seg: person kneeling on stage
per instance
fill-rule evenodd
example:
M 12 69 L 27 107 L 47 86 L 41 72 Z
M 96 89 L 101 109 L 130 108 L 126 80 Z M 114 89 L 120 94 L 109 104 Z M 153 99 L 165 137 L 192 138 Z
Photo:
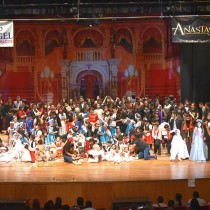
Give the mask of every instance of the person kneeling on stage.
M 140 159 L 144 158 L 145 160 L 152 159 L 157 159 L 157 158 L 156 154 L 155 156 L 151 156 L 150 153 L 150 146 L 145 142 L 140 139 L 139 139 L 137 135 L 133 135 L 135 136 L 131 138 L 131 142 L 132 144 L 130 148 L 130 152 L 133 152 L 136 148 L 138 151 L 138 159 Z
M 74 153 L 74 142 L 73 137 L 69 137 L 66 142 L 63 148 L 63 154 L 64 162 L 66 162 L 73 163 L 73 159 L 72 156 Z

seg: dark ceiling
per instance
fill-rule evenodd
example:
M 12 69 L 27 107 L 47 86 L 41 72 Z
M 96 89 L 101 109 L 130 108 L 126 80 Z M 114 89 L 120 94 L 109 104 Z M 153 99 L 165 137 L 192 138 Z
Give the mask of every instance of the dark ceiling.
M 0 0 L 0 19 L 19 19 L 23 18 L 27 19 L 41 19 L 49 18 L 62 19 L 67 19 L 71 20 L 76 19 L 109 19 L 113 18 L 118 19 L 122 19 L 126 18 L 135 19 L 143 17 L 162 17 L 177 16 L 184 15 L 182 16 L 205 15 L 210 15 L 210 0 L 190 0 L 181 1 L 169 0 L 101 0 L 20 0 L 22 1 L 14 0 Z

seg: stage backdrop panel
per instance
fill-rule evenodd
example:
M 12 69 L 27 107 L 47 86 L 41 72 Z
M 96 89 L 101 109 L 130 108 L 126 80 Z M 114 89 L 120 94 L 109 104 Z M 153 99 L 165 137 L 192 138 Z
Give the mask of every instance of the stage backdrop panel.
M 181 92 L 182 100 L 186 99 L 186 98 L 196 102 L 203 101 L 203 102 L 210 101 L 210 94 L 209 96 L 208 91 L 210 88 L 210 70 L 209 72 L 210 61 L 209 57 L 210 53 L 210 46 L 209 42 L 204 44 L 181 44 L 180 46 L 181 74 L 181 86 L 182 94 Z

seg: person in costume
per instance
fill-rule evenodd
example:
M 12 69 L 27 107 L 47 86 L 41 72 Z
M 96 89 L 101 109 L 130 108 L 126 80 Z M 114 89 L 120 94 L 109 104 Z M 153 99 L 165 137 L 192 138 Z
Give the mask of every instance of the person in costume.
M 205 142 L 207 146 L 208 151 L 207 154 L 207 160 L 210 160 L 210 112 L 207 116 L 207 118 L 204 124 L 204 136 Z
M 171 145 L 171 149 L 170 153 L 171 153 L 170 159 L 171 161 L 175 161 L 176 157 L 177 156 L 178 156 L 178 160 L 181 161 L 184 159 L 189 158 L 189 154 L 187 149 L 185 141 L 183 140 L 181 134 L 180 136 L 180 131 L 181 130 L 177 129 L 174 131 L 175 135 L 173 137 Z
M 206 143 L 205 145 L 204 133 L 203 124 L 202 120 L 198 119 L 196 122 L 196 125 L 193 132 L 192 143 L 192 145 L 190 155 L 190 160 L 192 161 L 201 162 L 205 162 L 207 158 Z

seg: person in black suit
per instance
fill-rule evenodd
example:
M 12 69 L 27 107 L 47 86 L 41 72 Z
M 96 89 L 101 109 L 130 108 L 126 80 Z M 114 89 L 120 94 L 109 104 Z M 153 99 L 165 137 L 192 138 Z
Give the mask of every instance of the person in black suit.
M 173 112 L 172 110 L 171 119 L 169 120 L 169 124 L 172 131 L 176 129 L 179 129 L 181 133 L 182 136 L 182 129 L 183 121 L 183 117 L 182 117 L 180 112 L 175 110 Z
M 204 138 L 208 149 L 208 153 L 207 160 L 210 160 L 210 113 L 208 113 L 207 118 L 204 124 Z

